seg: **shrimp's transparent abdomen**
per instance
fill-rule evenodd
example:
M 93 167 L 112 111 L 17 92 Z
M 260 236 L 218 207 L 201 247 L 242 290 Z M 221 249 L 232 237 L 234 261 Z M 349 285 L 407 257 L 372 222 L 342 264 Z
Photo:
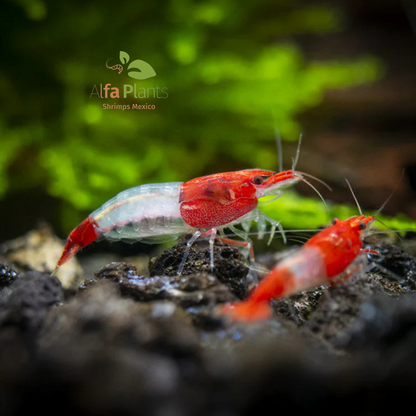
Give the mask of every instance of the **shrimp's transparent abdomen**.
M 124 191 L 108 201 L 100 208 L 89 215 L 95 221 L 102 236 L 110 240 L 139 241 L 150 243 L 156 243 L 173 240 L 182 234 L 195 230 L 183 221 L 180 214 L 179 201 L 181 182 L 141 185 Z

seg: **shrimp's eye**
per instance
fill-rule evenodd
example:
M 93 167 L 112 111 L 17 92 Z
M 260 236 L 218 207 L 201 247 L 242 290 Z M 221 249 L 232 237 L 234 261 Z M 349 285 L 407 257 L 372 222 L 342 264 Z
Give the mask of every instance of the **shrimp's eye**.
M 335 225 L 338 220 L 338 218 L 334 218 L 332 221 L 332 225 Z
M 360 221 L 359 225 L 359 229 L 362 230 L 366 229 L 367 225 L 364 221 Z
M 253 184 L 257 185 L 261 185 L 264 181 L 264 178 L 261 176 L 254 176 L 252 179 Z

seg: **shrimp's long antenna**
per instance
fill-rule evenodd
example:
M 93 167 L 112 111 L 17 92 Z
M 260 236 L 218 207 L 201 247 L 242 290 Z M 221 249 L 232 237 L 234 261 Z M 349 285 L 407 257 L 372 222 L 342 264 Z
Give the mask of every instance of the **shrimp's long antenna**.
M 262 201 L 262 204 L 268 204 L 273 202 L 280 198 L 281 194 L 282 193 L 278 194 L 273 198 L 273 199 L 265 201 Z
M 299 159 L 301 143 L 302 141 L 302 134 L 301 132 L 299 139 L 295 158 L 292 158 L 292 170 L 293 176 L 299 179 L 304 182 L 314 190 L 318 195 L 324 204 L 328 215 L 330 215 L 329 209 L 324 198 L 320 193 L 310 182 L 305 179 L 302 175 L 309 177 L 316 180 L 327 187 L 331 192 L 332 190 L 326 183 L 319 179 L 311 175 L 301 172 L 295 170 Z M 275 127 L 277 143 L 277 147 L 279 152 L 279 168 L 281 172 L 283 168 L 281 156 L 282 155 L 281 148 L 281 139 L 277 127 Z
M 281 137 L 279 132 L 277 126 L 275 126 L 275 132 L 276 142 L 278 154 L 279 168 L 279 172 L 283 172 L 283 161 L 282 142 Z
M 387 226 L 387 225 L 377 218 L 374 218 L 374 220 L 380 223 L 388 229 L 389 231 L 394 233 L 399 239 L 399 240 L 403 241 L 402 237 L 398 234 L 398 232 L 394 230 Z M 372 231 L 370 235 L 380 233 L 386 233 L 386 230 L 385 230 L 378 232 L 371 230 Z
M 53 277 L 58 270 L 59 268 L 59 266 L 56 266 L 56 267 L 52 272 L 50 276 Z
M 384 226 L 391 231 L 397 233 L 395 232 L 397 231 L 393 230 L 380 220 L 376 218 L 373 219 L 378 222 Z
M 346 179 L 345 179 L 350 190 L 352 194 L 359 211 L 360 215 L 363 215 L 363 213 L 358 201 L 354 192 L 348 180 Z
M 372 215 L 376 217 L 382 210 L 389 201 L 393 195 L 402 179 L 404 174 L 404 169 L 400 178 L 395 187 L 390 195 L 377 212 Z M 362 216 L 363 214 L 361 208 L 356 197 L 348 180 L 346 179 L 345 179 L 351 192 L 353 196 L 359 211 Z M 380 220 L 378 218 L 374 218 L 374 220 L 378 222 L 394 233 L 401 239 L 400 235 L 395 231 L 393 230 Z
M 299 172 L 294 172 L 293 176 L 304 182 L 314 190 L 318 195 L 324 204 L 328 215 L 330 215 L 329 209 L 327 204 L 325 200 L 318 190 L 308 181 L 299 174 L 298 176 L 297 173 Z
M 302 175 L 313 179 L 325 186 L 325 187 L 331 191 L 332 191 L 332 189 L 327 183 L 320 179 L 310 174 L 300 171 L 296 171 L 296 172 L 301 174 Z
M 405 171 L 403 170 L 401 175 L 393 190 L 390 195 L 387 199 L 377 211 L 374 215 L 375 216 L 379 215 L 386 205 L 389 202 L 393 195 L 396 191 L 400 183 L 403 178 L 404 174 Z
M 302 138 L 302 132 L 299 137 L 298 145 L 296 155 L 294 159 L 292 157 L 292 171 L 295 171 L 295 169 L 297 165 L 299 157 L 301 144 Z

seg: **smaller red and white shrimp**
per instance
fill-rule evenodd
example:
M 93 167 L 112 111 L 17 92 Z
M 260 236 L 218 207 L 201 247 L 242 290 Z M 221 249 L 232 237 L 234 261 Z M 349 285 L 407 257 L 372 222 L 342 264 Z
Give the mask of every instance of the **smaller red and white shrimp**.
M 344 220 L 334 219 L 333 224 L 312 237 L 304 246 L 275 266 L 251 293 L 247 300 L 226 305 L 221 308 L 221 312 L 229 316 L 232 320 L 251 321 L 266 319 L 271 315 L 271 309 L 269 303 L 272 299 L 287 296 L 322 285 L 333 284 L 349 277 L 362 266 L 355 261 L 361 253 L 378 253 L 374 250 L 362 249 L 363 233 L 375 219 L 374 216 L 361 215 Z

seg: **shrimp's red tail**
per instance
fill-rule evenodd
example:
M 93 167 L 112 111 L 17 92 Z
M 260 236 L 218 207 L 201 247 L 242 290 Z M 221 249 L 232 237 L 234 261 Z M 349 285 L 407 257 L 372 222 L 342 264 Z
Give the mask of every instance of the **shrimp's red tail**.
M 62 254 L 57 264 L 57 266 L 54 272 L 78 252 L 82 248 L 86 246 L 95 240 L 96 240 L 100 233 L 97 228 L 99 228 L 93 218 L 87 217 L 80 225 L 71 232 L 68 238 Z
M 271 315 L 271 308 L 268 302 L 264 301 L 259 302 L 255 302 L 251 300 L 245 300 L 247 301 L 237 302 L 225 305 L 221 307 L 220 312 L 227 316 L 233 321 L 257 321 L 264 320 L 268 319 Z

